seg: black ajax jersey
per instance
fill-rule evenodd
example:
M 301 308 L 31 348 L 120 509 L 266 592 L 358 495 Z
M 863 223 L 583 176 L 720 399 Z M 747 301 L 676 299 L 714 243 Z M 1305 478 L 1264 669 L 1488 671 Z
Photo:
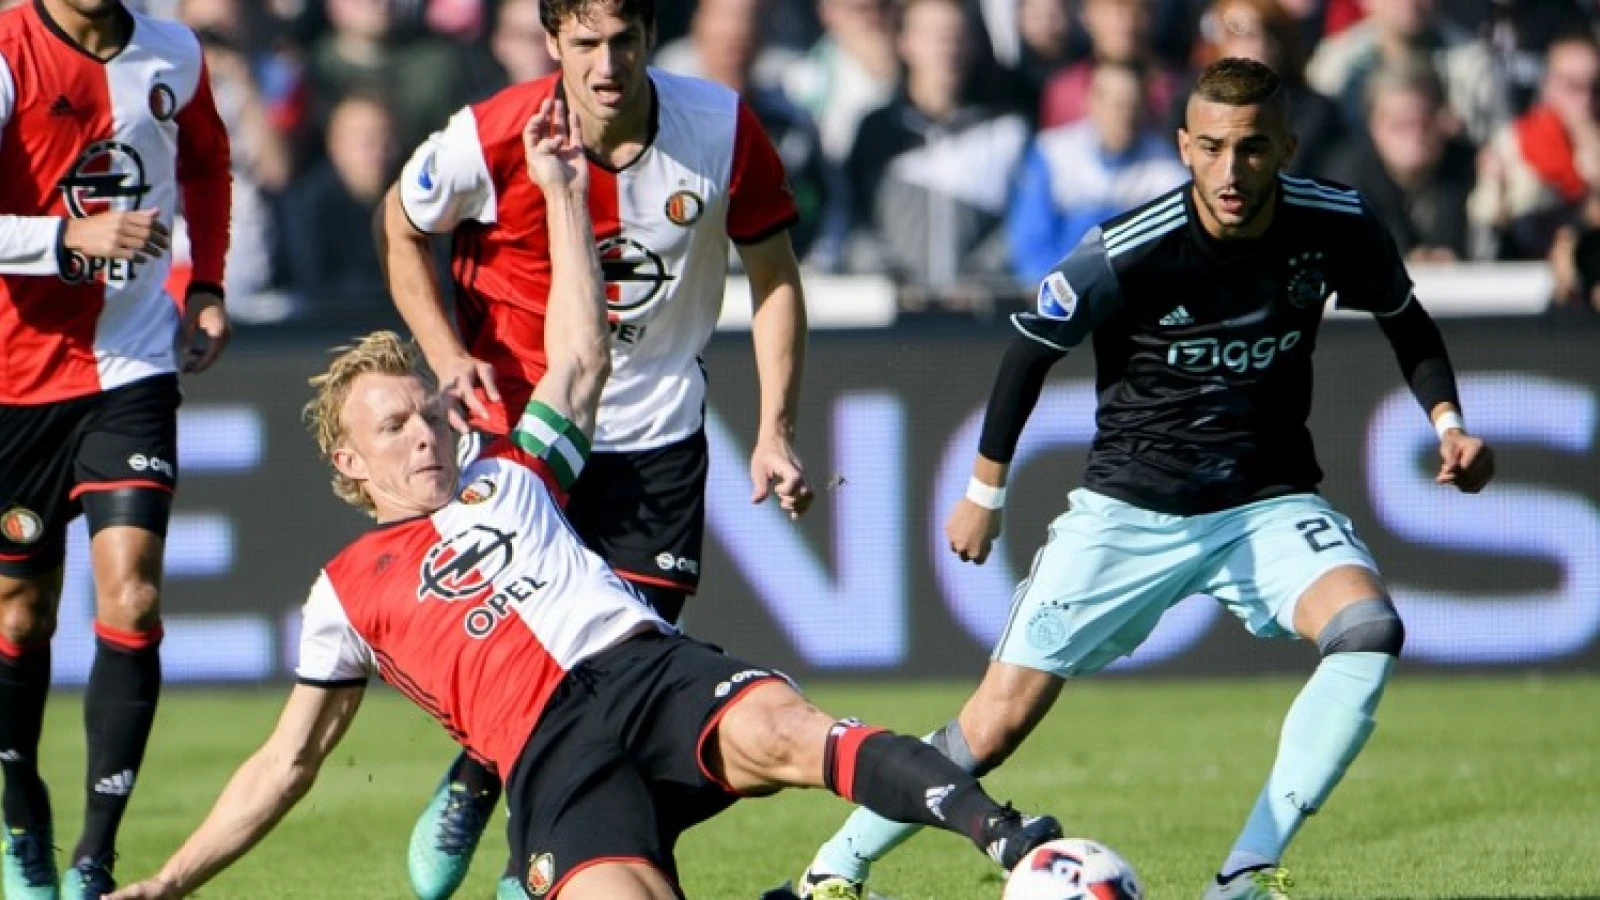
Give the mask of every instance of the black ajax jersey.
M 1314 490 L 1322 476 L 1306 424 L 1313 395 L 1312 353 L 1326 300 L 1336 293 L 1339 306 L 1386 316 L 1399 312 L 1412 298 L 1412 284 L 1393 241 L 1356 191 L 1332 183 L 1280 175 L 1274 223 L 1260 239 L 1219 242 L 1202 230 L 1189 183 L 1094 229 L 1042 281 L 1035 308 L 1011 319 L 1023 335 L 1064 352 L 1092 333 L 1097 365 L 1097 430 L 1084 481 L 1089 488 L 1150 510 L 1183 516 L 1211 512 L 1278 495 Z

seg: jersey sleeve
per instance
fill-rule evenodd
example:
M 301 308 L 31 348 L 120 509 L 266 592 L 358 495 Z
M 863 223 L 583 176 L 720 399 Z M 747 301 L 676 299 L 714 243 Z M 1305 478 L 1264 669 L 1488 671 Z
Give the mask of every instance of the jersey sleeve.
M 1034 309 L 1011 316 L 1012 324 L 1022 335 L 1058 351 L 1068 351 L 1083 341 L 1096 326 L 1118 310 L 1122 302 L 1118 279 L 1104 245 L 1102 229 L 1097 226 L 1089 231 L 1069 254 L 1046 274 L 1040 284 Z
M 529 469 L 541 479 L 560 503 L 565 504 L 568 494 L 580 475 L 591 451 L 590 441 L 580 428 L 552 407 L 536 400 L 530 402 L 507 438 L 492 445 L 484 451 L 481 458 L 499 458 Z
M 371 649 L 354 629 L 325 571 L 313 586 L 304 608 L 296 677 L 300 683 L 323 687 L 363 686 L 377 669 L 375 657 Z
M 214 101 L 208 70 L 202 58 L 197 86 L 190 100 L 175 116 L 178 132 L 177 175 L 190 238 L 193 273 L 189 290 L 202 289 L 223 295 L 224 264 L 230 241 L 231 193 L 232 181 L 229 138 Z
M 1412 301 L 1413 284 L 1396 244 L 1385 226 L 1363 201 L 1363 213 L 1350 232 L 1348 256 L 1341 268 L 1343 277 L 1337 287 L 1339 308 L 1369 312 L 1381 318 L 1397 314 Z
M 413 226 L 425 233 L 448 233 L 464 221 L 472 220 L 487 224 L 496 221 L 495 190 L 472 109 L 468 107 L 454 113 L 443 130 L 436 132 L 423 142 L 404 166 L 399 181 L 401 206 Z
M 0 274 L 45 276 L 56 275 L 61 271 L 65 255 L 64 238 L 66 221 L 63 217 L 8 215 L 0 214 Z M 14 113 L 16 89 L 9 62 L 0 54 L 0 136 Z
M 729 204 L 726 227 L 729 238 L 736 244 L 756 244 L 795 224 L 800 216 L 787 181 L 781 158 L 755 113 L 748 104 L 739 100 L 733 161 L 729 184 Z

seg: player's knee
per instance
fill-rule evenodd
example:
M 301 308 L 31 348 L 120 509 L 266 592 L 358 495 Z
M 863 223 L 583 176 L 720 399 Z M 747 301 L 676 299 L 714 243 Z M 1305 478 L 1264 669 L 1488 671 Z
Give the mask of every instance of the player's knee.
M 101 589 L 98 599 L 97 618 L 104 624 L 123 631 L 143 633 L 157 630 L 160 622 L 160 590 L 156 584 L 144 578 L 133 577 L 114 582 Z
M 6 579 L 5 587 L 0 587 L 0 637 L 11 647 L 20 648 L 47 642 L 52 638 L 56 627 L 54 593 L 47 587 L 32 581 Z
M 750 698 L 725 716 L 719 727 L 723 745 L 733 747 L 739 765 L 763 782 L 793 785 L 817 780 L 805 776 L 814 769 L 820 772 L 823 742 L 832 721 L 791 690 L 781 690 L 775 686 L 754 688 L 768 696 Z
M 1395 657 L 1400 657 L 1405 637 L 1404 623 L 1392 603 L 1386 596 L 1358 601 L 1345 606 L 1330 619 L 1318 637 L 1319 652 L 1324 656 L 1345 652 L 1361 652 L 1380 653 Z

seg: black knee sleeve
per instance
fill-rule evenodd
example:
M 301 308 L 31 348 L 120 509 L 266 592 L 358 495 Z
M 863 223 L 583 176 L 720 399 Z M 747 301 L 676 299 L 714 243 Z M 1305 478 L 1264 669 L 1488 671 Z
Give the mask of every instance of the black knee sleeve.
M 168 527 L 172 497 L 170 493 L 149 488 L 124 488 L 116 490 L 87 492 L 82 495 L 82 501 L 91 536 L 110 526 L 132 526 L 144 529 L 164 538 Z
M 1349 604 L 1330 619 L 1318 639 L 1319 650 L 1322 656 L 1343 652 L 1373 652 L 1399 657 L 1404 644 L 1405 632 L 1403 622 L 1389 598 L 1373 598 Z

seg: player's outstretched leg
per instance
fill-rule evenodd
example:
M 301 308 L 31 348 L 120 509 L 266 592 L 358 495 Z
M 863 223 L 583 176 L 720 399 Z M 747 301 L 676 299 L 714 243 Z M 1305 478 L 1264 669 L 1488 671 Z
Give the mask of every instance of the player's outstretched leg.
M 8 900 L 56 900 L 59 881 L 54 853 L 52 812 L 47 791 L 38 770 L 37 753 L 51 673 L 49 637 L 53 629 L 48 612 L 54 605 L 54 588 L 59 586 L 59 571 L 41 582 L 0 576 L 0 765 L 4 770 L 4 897 Z
M 465 879 L 478 843 L 490 819 L 501 792 L 501 782 L 495 774 L 463 752 L 453 761 L 412 830 L 408 854 L 408 871 L 413 891 L 420 900 L 445 900 L 453 895 Z M 520 884 L 512 883 L 520 891 Z
M 976 777 L 986 774 L 1014 751 L 1054 704 L 1063 683 L 1061 679 L 1036 669 L 997 662 L 991 664 L 982 682 L 957 717 L 928 736 L 926 742 L 960 768 Z M 862 896 L 871 865 L 916 833 L 921 826 L 892 821 L 865 808 L 853 813 L 842 828 L 823 845 L 794 888 L 797 895 L 812 900 L 852 900 Z
M 926 824 L 965 834 L 1008 870 L 1031 848 L 1060 835 L 1060 825 L 1054 818 L 1026 816 L 998 805 L 984 793 L 974 774 L 1001 762 L 1047 710 L 1059 690 L 1060 681 L 1040 672 L 996 663 L 959 718 L 937 731 L 926 742 L 846 722 L 829 726 L 820 764 L 827 788 L 862 807 L 834 840 L 845 848 L 850 863 L 859 865 L 860 879 L 845 873 L 807 870 L 817 877 L 796 887 L 801 897 L 848 900 L 861 896 L 865 866 Z M 797 719 L 823 716 L 793 691 L 776 701 L 779 714 Z M 803 781 L 775 779 L 782 784 L 809 784 Z M 1005 698 L 1002 690 L 1016 691 Z
M 159 593 L 166 516 L 171 496 L 151 489 L 85 493 L 85 509 L 92 533 L 91 546 L 97 591 L 96 649 L 84 698 L 84 719 L 87 745 L 86 800 L 83 829 L 62 884 L 61 900 L 99 897 L 114 890 L 115 841 L 139 773 L 154 720 L 161 687 Z
M 1317 643 L 1323 659 L 1290 708 L 1283 725 L 1274 767 L 1225 863 L 1205 891 L 1204 900 L 1285 900 L 1292 883 L 1279 861 L 1306 817 L 1322 807 L 1375 728 L 1373 717 L 1405 639 L 1402 621 L 1374 577 L 1365 571 L 1336 570 L 1308 591 L 1295 615 L 1296 630 Z

